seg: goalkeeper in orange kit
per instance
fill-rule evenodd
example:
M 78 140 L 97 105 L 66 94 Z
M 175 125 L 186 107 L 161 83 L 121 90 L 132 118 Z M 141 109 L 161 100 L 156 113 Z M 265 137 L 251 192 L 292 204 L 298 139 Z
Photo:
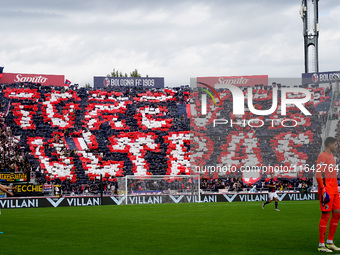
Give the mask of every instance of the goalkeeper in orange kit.
M 321 217 L 319 225 L 319 244 L 318 251 L 325 252 L 340 251 L 340 248 L 334 245 L 333 240 L 334 234 L 335 234 L 340 216 L 340 202 L 337 179 L 337 170 L 335 159 L 333 153 L 337 152 L 337 140 L 332 137 L 327 137 L 324 142 L 325 146 L 325 150 L 318 157 L 316 164 L 316 179 L 318 183 L 318 192 L 319 196 L 321 213 Z M 325 238 L 327 230 L 327 225 L 330 217 L 331 218 L 329 227 L 329 231 L 326 243 L 325 245 Z

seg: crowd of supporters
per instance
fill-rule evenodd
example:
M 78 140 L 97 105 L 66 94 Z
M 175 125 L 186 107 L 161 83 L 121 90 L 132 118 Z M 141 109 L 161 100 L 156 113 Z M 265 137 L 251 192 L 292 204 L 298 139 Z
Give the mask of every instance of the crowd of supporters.
M 74 113 L 71 117 L 74 123 L 71 127 L 61 129 L 51 124 L 40 106 L 32 116 L 33 124 L 29 123 L 30 128 L 18 128 L 18 117 L 10 111 L 1 125 L 1 157 L 1 167 L 3 171 L 32 171 L 35 175 L 35 179 L 39 184 L 50 183 L 60 186 L 64 193 L 79 195 L 99 192 L 99 171 L 103 166 L 100 161 L 108 162 L 113 158 L 116 162 L 124 161 L 123 171 L 112 174 L 103 174 L 104 191 L 108 193 L 117 191 L 116 177 L 135 174 L 135 166 L 131 162 L 134 156 L 130 156 L 128 161 L 126 153 L 119 153 L 109 148 L 109 137 L 117 137 L 123 132 L 146 132 L 142 124 L 143 116 L 140 109 L 159 109 L 163 111 L 158 120 L 171 120 L 171 125 L 160 128 L 149 128 L 157 137 L 156 141 L 159 145 L 158 150 L 146 149 L 144 157 L 148 165 L 150 175 L 163 175 L 168 173 L 170 159 L 176 162 L 176 158 L 167 158 L 169 143 L 164 137 L 172 132 L 179 132 L 197 129 L 187 117 L 186 106 L 189 101 L 190 88 L 186 86 L 168 89 L 146 89 L 142 87 L 130 88 L 113 87 L 100 89 L 88 88 L 42 86 L 27 83 L 21 84 L 1 85 L 0 94 L 10 93 L 8 89 L 18 90 L 23 89 L 35 90 L 39 97 L 32 99 L 19 99 L 2 96 L 1 112 L 5 114 L 7 106 L 12 103 L 12 108 L 27 107 L 34 104 L 44 105 L 45 100 L 53 93 L 69 93 L 73 95 L 73 100 L 80 106 L 74 108 Z M 211 123 L 203 128 L 198 126 L 199 132 L 203 135 L 210 134 L 209 138 L 214 142 L 215 148 L 223 148 L 226 138 L 234 132 L 241 133 L 252 132 L 259 140 L 258 148 L 261 153 L 261 164 L 294 164 L 293 160 L 296 154 L 282 160 L 278 160 L 278 153 L 273 149 L 275 140 L 285 140 L 288 144 L 291 138 L 284 137 L 283 133 L 303 134 L 309 140 L 295 151 L 306 155 L 305 163 L 312 165 L 321 149 L 321 130 L 326 120 L 324 112 L 317 110 L 313 102 L 305 105 L 312 114 L 306 122 L 301 121 L 297 127 L 282 129 L 270 126 L 271 122 L 267 122 L 263 128 L 243 127 L 236 125 L 227 129 L 223 127 L 213 128 Z M 125 105 L 124 111 L 116 114 L 120 124 L 126 128 L 118 129 L 113 128 L 109 121 L 93 116 L 99 126 L 89 126 L 90 121 L 85 116 L 90 114 L 93 109 L 92 102 L 104 102 L 111 99 L 124 98 L 124 102 L 132 102 Z M 230 191 L 237 191 L 254 188 L 259 189 L 259 183 L 250 186 L 242 181 L 239 175 L 226 178 L 217 178 L 202 182 L 202 190 L 215 190 L 218 186 Z M 96 145 L 92 144 L 81 154 L 77 150 L 67 148 L 66 139 L 76 136 L 84 136 L 90 132 L 96 139 Z M 268 87 L 256 86 L 253 93 L 260 96 L 255 100 L 254 107 L 258 109 L 269 109 L 272 104 L 272 90 Z M 42 165 L 40 155 L 32 155 L 37 152 L 37 147 L 28 147 L 28 140 L 33 137 L 41 137 L 45 139 L 43 145 L 44 156 L 51 159 L 49 164 Z M 59 176 L 51 172 L 48 168 L 52 163 L 63 165 L 65 161 L 73 166 L 70 170 L 70 176 Z M 220 116 L 232 116 L 232 101 L 225 102 L 220 110 Z M 70 106 L 68 101 L 58 101 L 54 106 L 57 113 L 62 113 Z M 219 160 L 218 155 L 221 151 L 215 150 L 204 163 L 208 165 Z M 298 109 L 289 109 L 290 117 L 303 119 Z M 155 101 L 153 96 L 158 93 L 171 99 L 167 101 Z M 288 182 L 294 189 L 297 181 L 282 182 L 283 189 L 290 189 Z M 88 170 L 90 158 L 99 161 L 92 166 L 93 173 Z M 332 90 L 327 88 L 326 92 L 321 97 L 324 103 Z M 238 153 L 247 155 L 243 144 Z M 179 165 L 183 169 L 178 173 L 182 175 L 186 171 L 184 165 Z M 180 144 L 189 151 L 190 144 Z M 245 118 L 250 119 L 255 116 L 246 113 Z M 137 102 L 135 98 L 144 98 Z M 237 159 L 241 165 L 243 159 Z M 259 154 L 254 154 L 260 159 Z M 307 173 L 305 177 L 310 178 Z M 267 176 L 263 175 L 262 180 Z
M 218 179 L 203 179 L 201 187 L 202 191 L 221 192 L 260 192 L 268 190 L 267 186 L 268 182 L 268 179 L 260 180 L 255 183 L 251 184 L 244 183 L 241 178 L 237 179 L 233 178 L 220 178 Z M 293 178 L 291 179 L 279 179 L 277 186 L 277 191 L 298 191 L 303 193 L 306 192 L 315 191 L 316 189 L 313 185 L 313 178 Z
M 21 149 L 19 141 L 12 133 L 10 126 L 9 126 L 4 123 L 4 118 L 0 118 L 0 166 L 1 172 L 8 173 L 21 172 L 25 172 L 29 173 L 31 169 L 31 166 L 28 160 L 28 155 L 25 151 Z
M 22 150 L 29 155 L 29 163 L 33 165 L 33 173 L 38 184 L 49 183 L 60 185 L 65 192 L 77 194 L 81 193 L 90 186 L 92 190 L 101 173 L 108 187 L 114 187 L 114 177 L 134 174 L 134 166 L 131 162 L 135 156 L 128 153 L 111 151 L 109 137 L 116 137 L 121 133 L 135 134 L 134 140 L 143 133 L 148 134 L 145 130 L 142 110 L 146 109 L 150 111 L 154 110 L 156 114 L 148 116 L 152 126 L 152 121 L 157 122 L 166 121 L 162 127 L 150 128 L 157 139 L 152 141 L 158 144 L 158 150 L 148 149 L 144 157 L 151 174 L 166 174 L 169 167 L 166 157 L 168 150 L 167 135 L 173 133 L 190 130 L 189 121 L 186 115 L 186 104 L 190 93 L 188 87 L 184 86 L 167 90 L 136 88 L 124 88 L 116 87 L 100 89 L 86 88 L 41 86 L 27 83 L 21 84 L 2 85 L 0 93 L 2 102 L 1 112 L 5 112 L 7 106 L 11 105 L 9 113 L 6 117 L 6 124 L 12 128 L 14 135 L 20 137 Z M 60 113 L 71 112 L 70 116 L 73 122 L 72 126 L 64 128 L 54 126 L 45 109 L 48 100 L 53 101 L 53 109 L 56 115 Z M 114 174 L 103 171 L 104 161 L 110 163 L 113 158 L 115 162 L 124 162 L 122 171 L 118 171 Z M 80 149 L 68 148 L 67 139 L 73 137 L 84 137 L 88 147 Z M 72 99 L 55 101 L 50 100 L 51 96 L 63 94 L 73 94 Z M 54 167 L 62 168 L 71 166 L 68 175 L 58 176 L 59 172 L 52 172 Z M 96 103 L 105 107 L 100 113 L 100 117 L 95 115 L 90 118 L 86 119 L 90 114 L 100 112 L 96 108 Z M 72 113 L 68 108 L 72 103 L 80 105 Z M 124 104 L 120 109 L 114 104 L 120 99 Z M 166 101 L 154 100 L 158 98 L 167 97 Z M 37 146 L 36 141 L 42 140 L 41 147 Z M 23 98 L 27 94 L 34 95 L 30 98 Z M 114 124 L 112 120 L 112 115 L 117 118 Z M 121 125 L 117 128 L 112 128 L 112 125 Z M 126 148 L 135 145 L 127 143 Z M 92 127 L 92 119 L 96 120 Z M 170 144 L 175 142 L 169 139 Z
M 188 180 L 184 181 L 174 181 L 170 182 L 166 181 L 145 180 L 139 180 L 129 181 L 128 186 L 128 194 L 168 194 L 197 192 L 197 184 Z M 269 189 L 267 188 L 268 180 L 260 180 L 255 183 L 251 184 L 243 182 L 242 178 L 211 178 L 207 179 L 203 178 L 200 185 L 201 192 L 226 193 L 253 192 L 252 193 L 265 192 Z M 101 191 L 101 184 L 100 180 L 94 180 L 84 184 L 71 183 L 70 180 L 61 181 L 58 179 L 54 181 L 54 185 L 59 186 L 61 191 L 60 195 L 82 196 L 99 195 Z M 290 179 L 278 179 L 277 190 L 279 192 L 295 191 L 303 193 L 307 193 L 318 190 L 313 184 L 313 178 L 294 178 Z M 125 190 L 125 187 L 119 187 L 116 179 L 113 181 L 104 181 L 102 185 L 103 195 L 111 195 L 124 194 Z
M 252 127 L 246 124 L 247 120 L 251 120 L 253 125 L 260 125 L 253 121 L 260 118 L 259 117 L 247 111 L 242 117 L 245 122 L 235 120 L 233 126 L 230 125 L 230 116 L 233 116 L 233 100 L 223 100 L 223 89 L 218 90 L 223 102 L 223 106 L 217 109 L 220 118 L 229 121 L 226 125 L 207 125 L 192 121 L 191 129 L 195 131 L 198 130 L 205 139 L 211 142 L 214 146 L 214 151 L 203 148 L 193 148 L 191 149 L 199 155 L 210 153 L 209 158 L 204 161 L 197 161 L 198 166 L 204 165 L 213 166 L 218 162 L 223 166 L 232 164 L 236 165 L 238 169 L 242 166 L 247 164 L 251 166 L 260 164 L 265 166 L 272 165 L 280 165 L 296 167 L 300 164 L 305 164 L 312 165 L 316 160 L 321 148 L 322 140 L 321 133 L 326 119 L 321 117 L 325 115 L 323 110 L 328 109 L 330 104 L 329 95 L 331 92 L 327 88 L 327 94 L 319 88 L 312 90 L 313 93 L 321 93 L 317 100 L 311 101 L 305 104 L 306 108 L 312 115 L 306 116 L 301 113 L 300 109 L 289 107 L 287 116 L 282 116 L 280 110 L 276 110 L 271 114 L 267 116 L 261 116 L 262 123 L 264 123 L 262 127 Z M 253 89 L 253 93 L 259 97 L 254 102 L 254 108 L 263 110 L 270 109 L 273 103 L 272 94 L 272 88 L 264 86 L 257 86 Z M 287 127 L 283 127 L 278 122 L 284 118 L 298 120 L 297 126 L 287 121 Z M 250 147 L 244 141 L 248 139 L 257 138 L 257 142 Z M 313 173 L 309 174 L 301 170 L 298 177 L 310 177 Z M 197 117 L 200 117 L 199 113 L 200 101 L 196 100 Z M 321 103 L 324 107 L 320 112 L 317 108 Z M 196 98 L 200 98 L 201 91 L 197 90 Z M 225 139 L 229 140 L 228 146 L 225 146 Z M 230 95 L 226 95 L 226 99 L 230 98 Z M 216 116 L 214 112 L 209 116 Z M 244 88 L 244 93 L 246 93 L 247 88 Z M 212 99 L 209 105 L 213 105 Z M 265 173 L 261 178 L 265 178 Z M 283 177 L 293 177 L 288 175 Z
M 336 133 L 335 137 L 337 138 L 338 142 L 338 147 L 340 143 L 340 119 L 339 117 L 338 119 L 339 121 L 338 121 L 335 132 Z M 338 156 L 339 158 L 340 154 L 339 152 L 337 156 Z

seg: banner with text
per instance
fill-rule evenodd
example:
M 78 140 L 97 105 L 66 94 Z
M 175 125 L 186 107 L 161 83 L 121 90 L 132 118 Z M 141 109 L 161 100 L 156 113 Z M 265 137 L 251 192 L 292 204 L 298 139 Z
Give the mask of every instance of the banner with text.
M 339 81 L 340 77 L 340 71 L 331 71 L 329 72 L 310 73 L 303 73 L 302 76 L 302 83 L 303 85 L 312 84 L 317 84 L 330 83 L 334 82 Z
M 138 204 L 153 204 L 176 203 L 195 203 L 204 202 L 208 203 L 225 202 L 260 202 L 268 200 L 268 193 L 245 193 L 215 194 L 211 194 L 203 194 L 199 197 L 194 195 L 187 195 L 183 194 L 173 195 L 150 195 L 124 196 L 104 196 L 101 202 L 101 197 L 95 196 L 69 197 L 47 197 L 41 198 L 37 197 L 23 198 L 0 198 L 0 208 L 6 209 L 25 208 L 54 207 L 71 207 L 88 206 L 111 205 Z M 303 201 L 318 200 L 318 193 L 305 193 L 295 192 L 293 193 L 278 193 L 278 201 Z
M 162 77 L 96 77 L 95 75 L 94 80 L 94 88 L 115 87 L 135 87 L 154 88 L 164 88 L 164 78 Z
M 32 74 L 12 73 L 3 73 L 3 76 L 1 80 L 0 79 L 1 84 L 5 84 L 6 83 L 10 84 L 15 83 L 31 83 L 40 84 L 46 86 L 65 86 L 64 82 L 65 80 L 64 75 L 56 75 L 36 74 Z
M 268 75 L 254 75 L 250 76 L 231 76 L 209 77 L 197 77 L 197 86 L 198 86 L 203 83 L 208 85 L 216 89 L 221 88 L 227 88 L 224 86 L 228 85 L 232 85 L 240 87 L 251 87 L 257 85 L 269 86 L 268 85 Z
M 0 172 L 0 182 L 19 182 L 26 181 L 28 177 L 27 173 L 8 173 Z
M 13 186 L 17 189 L 14 192 L 14 196 L 20 197 L 23 196 L 42 196 L 43 194 L 43 185 L 25 184 L 17 184 Z

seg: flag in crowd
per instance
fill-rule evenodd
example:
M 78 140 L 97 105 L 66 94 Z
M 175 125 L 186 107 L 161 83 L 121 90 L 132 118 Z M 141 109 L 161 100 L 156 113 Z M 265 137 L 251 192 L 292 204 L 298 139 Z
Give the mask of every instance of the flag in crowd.
M 9 100 L 8 106 L 7 106 L 5 114 L 5 117 L 7 117 L 7 115 L 8 115 L 11 104 L 11 100 Z
M 68 137 L 64 139 L 66 145 L 69 150 L 87 150 L 88 148 L 83 138 L 75 137 Z
M 66 79 L 65 84 L 67 86 L 69 86 L 71 83 L 72 82 Z

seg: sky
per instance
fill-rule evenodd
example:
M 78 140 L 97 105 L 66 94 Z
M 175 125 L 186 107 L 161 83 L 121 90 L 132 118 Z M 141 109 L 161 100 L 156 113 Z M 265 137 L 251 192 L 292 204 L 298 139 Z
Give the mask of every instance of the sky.
M 0 0 L 0 21 L 1 25 L 0 56 L 0 66 L 5 66 L 4 73 L 60 74 L 73 83 L 93 85 L 93 76 L 105 76 L 115 69 L 128 74 L 136 68 L 142 76 L 157 77 L 164 77 L 165 86 L 175 86 L 189 84 L 191 77 L 259 75 L 269 75 L 269 77 L 300 77 L 304 70 L 303 23 L 299 13 L 301 0 L 198 0 L 194 1 L 182 0 L 147 0 L 53 0 Z M 319 0 L 319 7 L 319 67 L 320 72 L 340 70 L 338 57 L 340 56 L 340 0 Z

